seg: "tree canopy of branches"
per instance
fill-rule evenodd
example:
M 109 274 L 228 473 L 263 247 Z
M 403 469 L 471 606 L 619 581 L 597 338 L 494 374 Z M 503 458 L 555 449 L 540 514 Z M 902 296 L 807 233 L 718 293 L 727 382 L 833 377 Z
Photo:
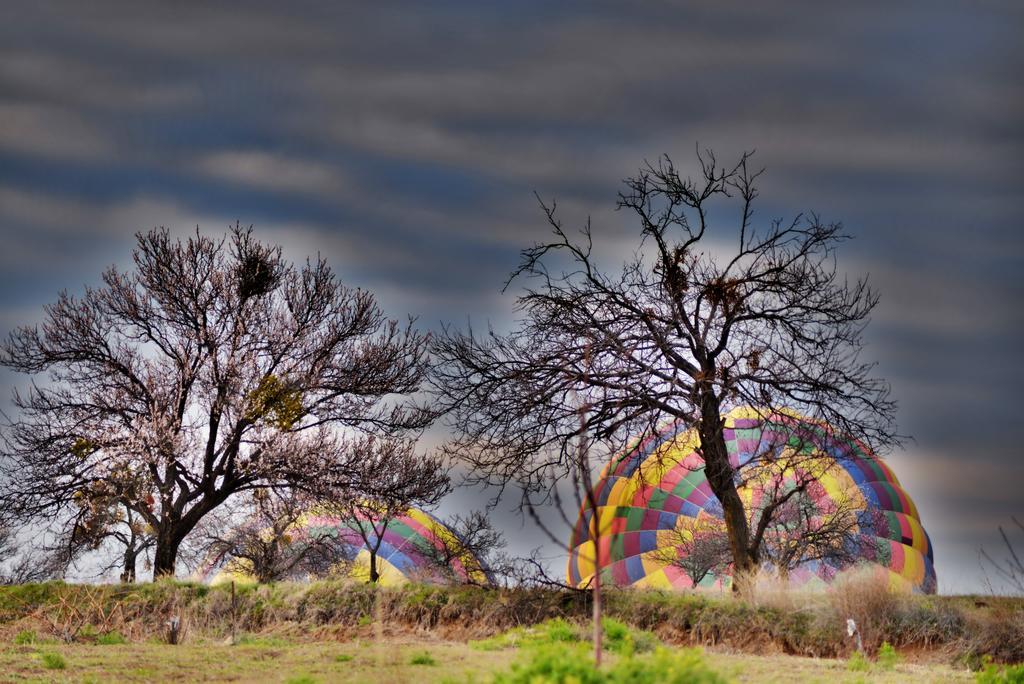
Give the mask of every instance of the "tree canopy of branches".
M 458 513 L 443 520 L 442 524 L 451 534 L 440 537 L 438 546 L 427 550 L 427 557 L 445 580 L 453 584 L 466 584 L 480 586 L 491 586 L 501 578 L 509 578 L 515 571 L 514 560 L 503 551 L 507 544 L 503 534 L 494 527 L 489 517 L 483 511 L 472 511 L 464 515 Z M 464 574 L 456 572 L 456 563 L 460 564 Z
M 52 548 L 40 548 L 36 546 L 27 546 L 24 539 L 19 539 L 19 530 L 16 525 L 12 524 L 9 518 L 0 512 L 0 585 L 9 585 L 43 581 L 62 577 L 72 559 L 63 545 Z
M 749 153 L 732 166 L 721 167 L 711 152 L 697 153 L 696 175 L 685 178 L 667 157 L 627 180 L 617 204 L 638 222 L 636 252 L 618 269 L 606 269 L 594 254 L 589 220 L 577 235 L 565 230 L 554 205 L 541 204 L 554 237 L 523 252 L 522 263 L 507 282 L 523 282 L 518 301 L 519 325 L 508 335 L 448 329 L 436 341 L 438 397 L 458 435 L 451 447 L 469 461 L 480 479 L 494 484 L 520 483 L 529 496 L 550 492 L 551 480 L 570 475 L 580 431 L 578 407 L 586 406 L 584 433 L 596 444 L 617 444 L 652 433 L 669 420 L 696 427 L 710 488 L 721 503 L 735 569 L 742 574 L 758 566 L 763 552 L 737 488 L 744 476 L 728 459 L 722 416 L 733 406 L 749 406 L 766 414 L 785 406 L 878 449 L 897 442 L 887 383 L 874 376 L 873 364 L 861 360 L 862 332 L 878 299 L 865 280 L 848 281 L 837 265 L 835 249 L 846 238 L 839 224 L 824 223 L 815 214 L 758 226 L 753 217 L 759 171 L 751 171 Z M 728 231 L 710 226 L 724 220 L 731 206 L 737 221 Z
M 146 522 L 155 538 L 154 575 L 174 574 L 179 545 L 202 519 L 236 493 L 252 490 L 350 484 L 359 458 L 350 447 L 360 433 L 397 434 L 426 427 L 433 415 L 405 398 L 419 388 L 426 371 L 428 340 L 411 326 L 386 318 L 369 292 L 344 286 L 321 257 L 297 267 L 285 261 L 280 248 L 259 243 L 250 231 L 236 227 L 223 240 L 196 235 L 185 240 L 173 239 L 164 228 L 137 235 L 133 271 L 106 270 L 99 288 L 87 288 L 80 298 L 64 292 L 46 310 L 43 324 L 14 330 L 0 352 L 0 364 L 33 377 L 29 389 L 13 394 L 17 415 L 4 427 L 2 462 L 5 485 L 0 494 L 0 507 L 19 518 L 58 517 L 93 499 L 116 502 Z
M 358 475 L 351 480 L 352 484 L 344 488 L 328 487 L 320 491 L 320 507 L 345 519 L 360 535 L 369 554 L 368 581 L 374 583 L 379 581 L 378 553 L 384 541 L 387 529 L 396 517 L 403 515 L 411 508 L 426 508 L 436 505 L 451 489 L 451 482 L 442 457 L 418 455 L 415 440 L 380 439 L 370 436 L 360 441 L 352 450 L 357 459 Z
M 665 541 L 654 554 L 656 562 L 680 568 L 690 580 L 695 588 L 708 576 L 721 576 L 731 561 L 728 537 L 723 522 L 715 518 L 703 517 L 697 518 L 685 518 L 683 524 L 677 526 L 665 534 Z
M 856 496 L 852 493 L 843 493 L 835 497 L 827 495 L 819 479 L 799 473 L 786 477 L 775 464 L 760 467 L 759 501 L 751 505 L 750 517 L 762 562 L 773 566 L 783 581 L 787 580 L 791 572 L 802 565 L 817 561 L 832 567 L 847 567 L 862 558 L 859 513 Z M 819 473 L 829 466 L 824 463 L 817 469 Z
M 310 513 L 311 497 L 294 490 L 261 490 L 253 490 L 251 504 L 223 519 L 206 518 L 211 524 L 201 524 L 201 547 L 207 563 L 218 565 L 223 561 L 229 570 L 242 572 L 261 582 L 269 582 L 325 576 L 337 565 L 348 560 L 347 551 L 337 539 L 328 535 L 310 535 L 301 525 L 302 518 Z
M 986 549 L 982 548 L 979 553 L 983 562 L 983 568 L 987 564 L 995 573 L 996 579 L 1004 582 L 1013 590 L 1020 594 L 1024 595 L 1024 553 L 1020 552 L 1004 528 L 1000 525 L 998 529 L 1005 547 L 1005 557 L 1001 559 L 994 558 Z M 1019 532 L 1024 533 L 1024 524 L 1014 516 L 1012 521 Z
M 120 570 L 119 578 L 123 583 L 136 581 L 139 559 L 148 557 L 156 542 L 149 524 L 136 512 L 114 497 L 101 496 L 97 493 L 93 496 L 77 496 L 77 508 L 66 521 L 58 537 L 58 544 L 73 562 L 95 551 L 100 559 L 97 575 L 102 576 L 116 569 Z

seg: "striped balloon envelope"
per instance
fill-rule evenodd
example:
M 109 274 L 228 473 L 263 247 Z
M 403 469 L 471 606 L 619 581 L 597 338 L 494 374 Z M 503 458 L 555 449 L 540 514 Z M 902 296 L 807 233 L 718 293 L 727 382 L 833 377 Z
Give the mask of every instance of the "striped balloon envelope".
M 288 544 L 303 544 L 311 540 L 332 542 L 350 577 L 360 580 L 369 580 L 370 550 L 360 531 L 361 527 L 370 542 L 375 542 L 381 534 L 377 555 L 377 567 L 380 585 L 393 586 L 412 581 L 432 583 L 461 583 L 490 584 L 493 580 L 485 564 L 463 548 L 457 536 L 429 513 L 416 509 L 409 509 L 406 513 L 391 519 L 382 531 L 379 524 L 361 515 L 356 519 L 314 511 L 305 514 L 287 530 Z M 227 557 L 210 560 L 196 576 L 199 581 L 214 584 L 230 581 L 254 581 L 243 560 Z
M 889 467 L 856 440 L 842 437 L 828 426 L 783 410 L 764 416 L 749 408 L 736 408 L 725 416 L 725 441 L 733 467 L 748 466 L 743 472 L 757 472 L 753 463 L 792 463 L 780 477 L 799 477 L 817 508 L 849 511 L 850 531 L 844 535 L 853 550 L 840 560 L 828 558 L 804 561 L 788 573 L 789 583 L 804 586 L 829 583 L 841 571 L 860 565 L 886 576 L 893 586 L 908 587 L 918 592 L 935 593 L 936 581 L 931 542 L 921 523 L 918 510 Z M 679 557 L 685 554 L 682 530 L 717 529 L 724 534 L 723 511 L 706 478 L 696 431 L 673 424 L 611 459 L 595 486 L 599 535 L 602 582 L 613 585 L 674 589 L 692 588 L 694 584 Z M 569 585 L 587 586 L 595 572 L 592 514 L 584 505 L 571 536 L 567 574 Z M 749 476 L 737 488 L 747 511 L 759 511 L 768 491 L 778 492 L 778 473 L 771 478 Z M 698 586 L 725 586 L 731 582 L 728 565 L 706 575 Z

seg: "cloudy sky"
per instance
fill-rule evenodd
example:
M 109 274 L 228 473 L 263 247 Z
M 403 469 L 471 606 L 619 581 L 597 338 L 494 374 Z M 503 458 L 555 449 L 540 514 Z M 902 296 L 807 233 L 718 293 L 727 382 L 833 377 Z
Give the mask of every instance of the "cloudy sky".
M 110 263 L 126 263 L 134 232 L 158 225 L 219 233 L 238 219 L 297 258 L 321 251 L 349 283 L 372 288 L 393 315 L 416 314 L 426 329 L 445 321 L 508 324 L 512 301 L 498 291 L 521 250 L 546 231 L 532 193 L 557 200 L 567 223 L 592 218 L 606 245 L 629 245 L 636 229 L 612 209 L 620 182 L 646 160 L 667 152 L 686 168 L 698 143 L 725 159 L 751 148 L 766 168 L 758 217 L 764 221 L 809 209 L 843 223 L 856 238 L 842 251 L 843 268 L 869 276 L 882 293 L 868 348 L 900 401 L 900 429 L 916 439 L 889 459 L 917 501 L 936 548 L 941 591 L 982 591 L 976 549 L 997 544 L 996 526 L 1024 513 L 1024 463 L 1015 404 L 1024 380 L 1021 339 L 1024 334 L 1024 161 L 1024 10 L 1017 1 L 832 3 L 665 2 L 437 2 L 422 3 L 244 3 L 88 3 L 4 2 L 0 15 L 0 334 L 35 320 L 60 289 L 78 291 Z M 0 374 L 4 397 L 14 380 Z

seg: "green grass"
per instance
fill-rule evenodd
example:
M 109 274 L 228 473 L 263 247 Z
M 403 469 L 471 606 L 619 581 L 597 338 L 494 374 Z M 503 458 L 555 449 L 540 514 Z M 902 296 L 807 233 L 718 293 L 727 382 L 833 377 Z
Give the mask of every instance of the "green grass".
M 659 682 L 663 684 L 724 684 L 727 680 L 705 662 L 703 653 L 698 649 L 672 649 L 658 648 L 654 653 L 643 655 L 626 654 L 615 659 L 607 667 L 595 668 L 591 651 L 582 643 L 554 642 L 538 644 L 524 650 L 521 658 L 506 672 L 498 673 L 494 680 L 495 684 L 536 684 L 540 682 L 572 682 L 580 684 L 632 684 L 638 682 Z
M 244 634 L 236 639 L 236 644 L 258 648 L 266 648 L 270 649 L 286 647 L 292 644 L 289 640 L 283 638 L 272 636 L 265 636 L 249 634 Z
M 127 643 L 127 639 L 119 632 L 115 630 L 104 634 L 99 635 L 96 639 L 96 643 L 99 645 L 122 645 Z
M 436 661 L 430 653 L 423 651 L 425 652 L 415 653 L 410 659 L 410 664 L 415 665 L 433 666 L 437 664 Z
M 30 630 L 22 630 L 15 635 L 13 642 L 16 645 L 24 645 L 37 643 L 38 638 L 36 633 Z
M 824 684 L 851 684 L 867 682 L 879 684 L 914 682 L 945 683 L 974 681 L 974 675 L 965 668 L 957 669 L 944 664 L 916 664 L 901 663 L 889 672 L 869 667 L 868 671 L 849 671 L 845 660 L 780 655 L 760 656 L 709 651 L 704 656 L 709 665 L 732 681 L 739 684 L 805 682 Z
M 865 672 L 869 670 L 871 666 L 870 662 L 859 650 L 852 653 L 847 662 L 847 669 L 852 672 Z
M 41 654 L 41 660 L 44 667 L 51 670 L 62 670 L 66 669 L 67 665 L 66 661 L 61 654 L 54 652 L 45 652 Z
M 486 639 L 470 641 L 470 647 L 481 651 L 491 651 L 548 644 L 562 644 L 588 642 L 592 637 L 590 624 L 576 624 L 560 618 L 554 618 L 539 624 L 527 627 L 518 627 Z M 608 617 L 602 620 L 604 649 L 611 652 L 625 655 L 637 652 L 650 652 L 661 643 L 654 634 L 648 631 L 636 629 L 617 619 Z
M 48 669 L 37 648 L 0 643 L 0 682 L 42 681 L 95 682 L 228 681 L 240 683 L 308 681 L 321 682 L 415 682 L 419 684 L 439 684 L 447 680 L 485 684 L 490 673 L 507 667 L 516 653 L 482 653 L 460 643 L 399 639 L 389 639 L 382 642 L 322 640 L 286 640 L 275 638 L 284 646 L 268 648 L 265 643 L 229 646 L 221 640 L 214 642 L 188 642 L 178 646 L 156 643 L 136 643 L 106 646 L 80 643 L 47 647 L 47 653 L 66 660 L 69 668 L 62 672 Z M 431 660 L 445 667 L 433 667 L 412 663 L 420 659 L 428 648 Z
M 533 648 L 578 650 L 577 666 L 590 664 L 590 650 L 587 642 L 543 642 L 527 647 L 482 651 L 463 642 L 442 641 L 427 635 L 389 636 L 379 642 L 361 639 L 272 637 L 276 647 L 265 646 L 270 639 L 232 646 L 220 641 L 192 641 L 176 646 L 158 643 L 136 643 L 102 646 L 82 643 L 47 646 L 44 652 L 59 656 L 68 665 L 66 670 L 47 669 L 37 645 L 0 644 L 0 683 L 31 680 L 79 682 L 225 681 L 240 682 L 411 682 L 433 684 L 447 681 L 486 684 L 499 672 L 509 672 L 513 662 L 521 662 Z M 868 680 L 874 682 L 924 681 L 929 682 L 973 682 L 971 672 L 946 666 L 899 663 L 889 672 L 873 666 L 868 672 L 848 672 L 845 661 L 784 656 L 755 656 L 709 651 L 701 658 L 708 668 L 735 682 L 781 682 L 802 681 L 841 684 Z M 655 660 L 655 651 L 633 655 L 606 654 L 609 668 L 626 659 L 641 667 Z M 434 667 L 412 664 L 415 657 L 426 652 L 439 666 Z M 686 650 L 675 648 L 662 649 L 673 658 Z M 1015 681 L 1011 679 L 992 679 L 988 682 Z
M 517 627 L 486 639 L 470 641 L 470 647 L 483 651 L 496 651 L 546 643 L 571 643 L 583 640 L 582 628 L 561 618 L 554 618 L 536 625 Z

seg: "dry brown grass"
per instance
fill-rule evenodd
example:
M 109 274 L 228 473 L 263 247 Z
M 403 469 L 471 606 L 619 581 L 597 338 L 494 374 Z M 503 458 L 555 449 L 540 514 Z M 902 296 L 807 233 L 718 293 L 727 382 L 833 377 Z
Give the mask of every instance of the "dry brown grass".
M 837 620 L 853 619 L 860 632 L 865 650 L 873 654 L 883 642 L 888 640 L 890 621 L 902 609 L 906 599 L 910 597 L 909 592 L 901 592 L 891 587 L 886 577 L 870 571 L 850 573 L 837 579 L 831 586 L 828 595 L 830 606 Z

